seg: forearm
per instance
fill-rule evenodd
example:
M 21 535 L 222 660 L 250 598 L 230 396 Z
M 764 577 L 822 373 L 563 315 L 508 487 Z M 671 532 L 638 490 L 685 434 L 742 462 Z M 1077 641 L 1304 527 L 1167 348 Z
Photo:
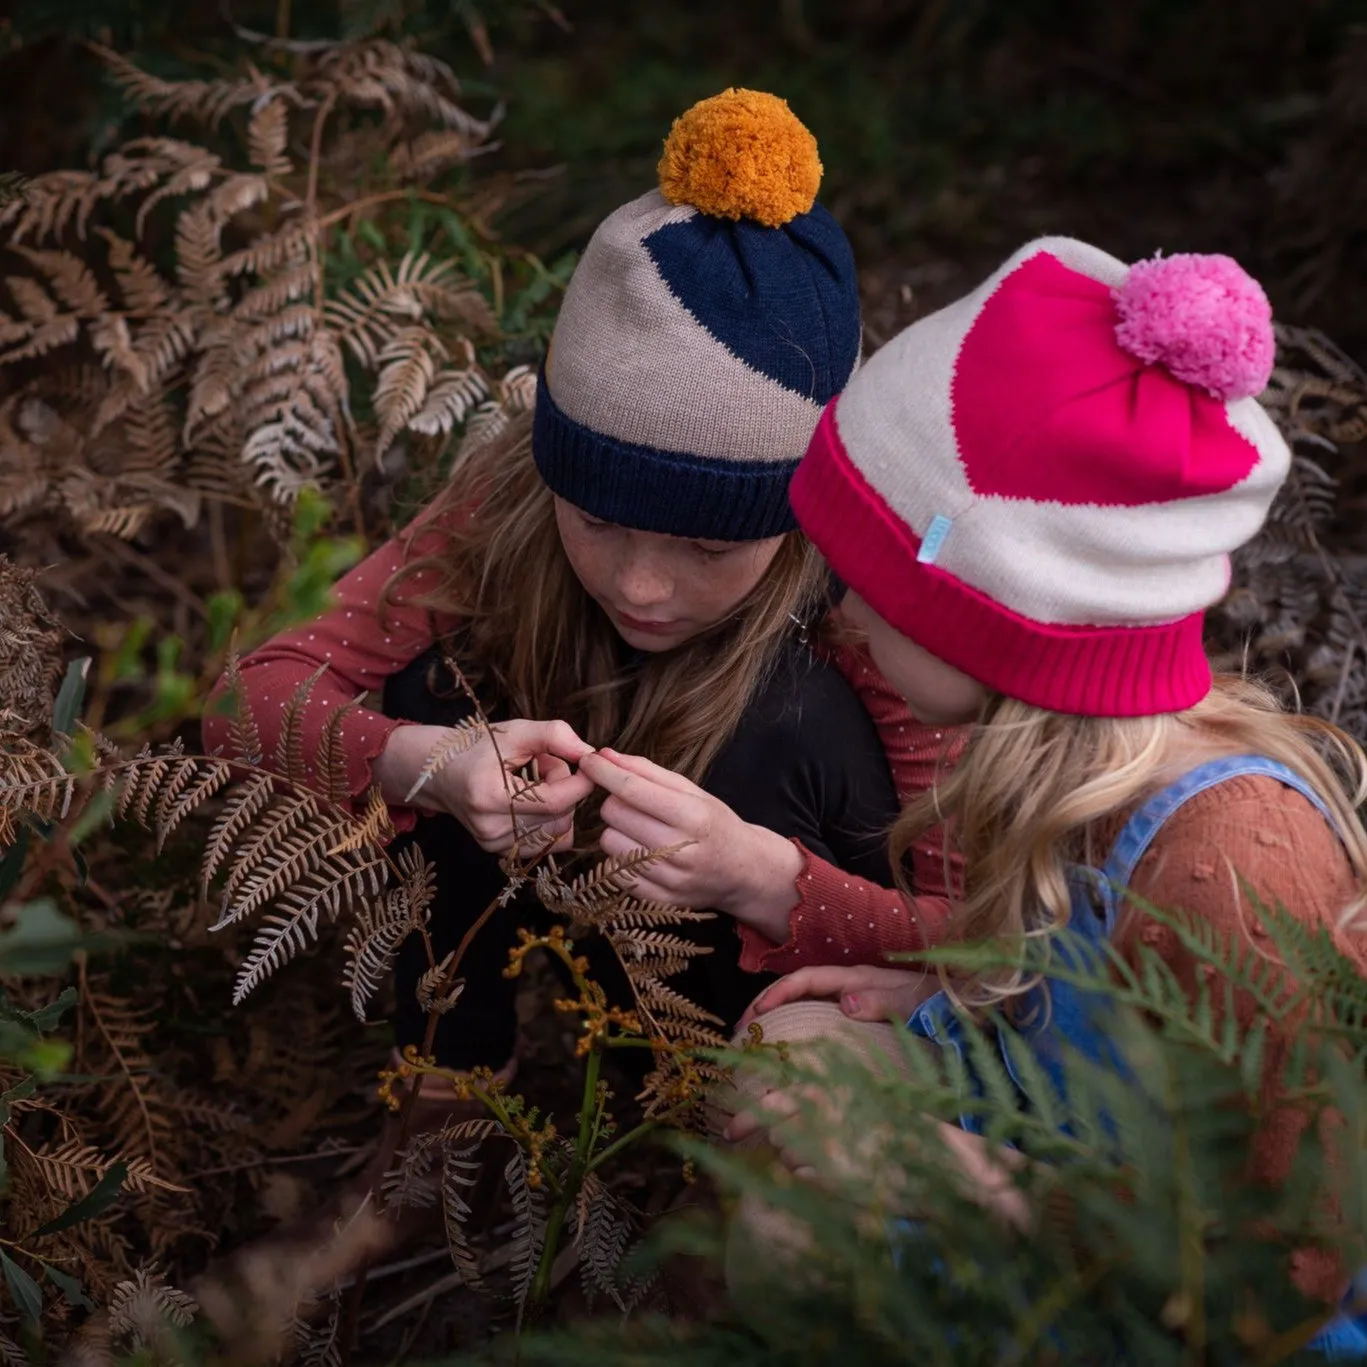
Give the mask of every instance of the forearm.
M 764 827 L 749 825 L 747 829 L 746 853 L 739 862 L 739 877 L 735 891 L 718 910 L 734 917 L 739 924 L 779 944 L 787 939 L 790 913 L 800 900 L 797 884 L 803 865 L 802 854 L 793 842 Z
M 800 860 L 791 900 L 780 918 L 771 915 L 762 926 L 756 917 L 742 923 L 742 966 L 751 971 L 790 972 L 809 965 L 885 964 L 890 954 L 912 951 L 943 941 L 953 904 L 947 898 L 911 897 L 846 873 L 812 854 L 797 841 L 787 842 Z
M 425 609 L 405 599 L 381 610 L 387 585 L 413 556 L 431 550 L 434 533 L 412 545 L 404 538 L 394 538 L 335 584 L 330 609 L 312 621 L 277 635 L 246 657 L 240 665 L 241 699 L 249 709 L 261 742 L 263 764 L 279 769 L 286 717 L 296 716 L 305 781 L 328 787 L 328 775 L 319 772 L 318 761 L 326 737 L 335 761 L 345 765 L 346 789 L 353 798 L 364 793 L 373 783 L 372 766 L 402 724 L 358 703 L 361 698 L 375 690 L 429 646 L 435 633 L 451 624 L 433 620 Z M 202 724 L 205 747 L 232 752 L 231 711 L 224 678 L 212 693 Z M 409 597 L 426 586 L 416 578 L 404 587 Z M 411 824 L 412 812 L 394 812 L 401 827 Z M 297 709 L 290 704 L 306 687 L 307 696 Z M 334 728 L 333 720 L 344 708 L 346 712 Z
M 371 767 L 372 780 L 390 808 L 408 806 L 421 810 L 437 810 L 439 804 L 435 802 L 426 786 L 413 793 L 425 766 L 439 744 L 452 734 L 447 728 L 413 723 L 400 726 L 391 731 L 382 751 L 374 760 Z

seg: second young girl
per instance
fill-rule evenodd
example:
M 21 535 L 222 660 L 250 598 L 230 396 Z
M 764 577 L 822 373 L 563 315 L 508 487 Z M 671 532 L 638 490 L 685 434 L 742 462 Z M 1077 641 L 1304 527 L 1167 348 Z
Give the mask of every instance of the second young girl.
M 929 996 L 925 975 L 879 966 L 885 954 L 958 938 L 1016 943 L 1062 926 L 1133 958 L 1147 945 L 1194 994 L 1203 968 L 1172 927 L 1145 912 L 1145 904 L 1197 919 L 1218 937 L 1273 953 L 1253 897 L 1325 932 L 1367 974 L 1367 838 L 1357 813 L 1367 769 L 1357 744 L 1326 722 L 1285 712 L 1266 689 L 1245 678 L 1213 677 L 1201 639 L 1204 613 L 1229 587 L 1229 555 L 1257 533 L 1290 466 L 1287 446 L 1255 396 L 1266 386 L 1275 353 L 1269 306 L 1260 288 L 1229 258 L 1185 255 L 1127 265 L 1074 239 L 1044 239 L 1021 249 L 973 294 L 911 326 L 877 353 L 825 413 L 792 486 L 798 520 L 851 591 L 842 613 L 866 633 L 873 662 L 922 721 L 970 728 L 962 759 L 901 817 L 892 848 L 898 861 L 943 820 L 965 864 L 961 899 L 915 897 L 817 871 L 750 918 L 751 961 L 792 972 L 754 1004 L 767 1033 L 785 1037 L 782 1004 L 810 995 L 840 997 L 847 1016 L 892 1006 L 927 1041 L 957 1047 L 957 1018 L 944 992 Z M 1072 990 L 1003 971 L 956 984 L 961 1002 L 1002 1008 L 1050 1069 L 1065 1042 L 1099 1057 L 1103 1043 Z M 1289 1171 L 1307 1116 L 1280 1098 L 1283 1068 L 1304 1019 L 1268 1022 L 1258 1136 L 1250 1157 L 1250 1181 L 1278 1184 Z M 1326 1250 L 1299 1249 L 1291 1264 L 1301 1291 L 1331 1301 L 1342 1291 L 1344 1270 Z M 1232 1009 L 1246 1028 L 1258 1012 L 1251 995 L 1236 991 Z M 732 1137 L 754 1132 L 755 1117 L 737 1118 Z M 638 803 L 659 799 L 638 786 Z

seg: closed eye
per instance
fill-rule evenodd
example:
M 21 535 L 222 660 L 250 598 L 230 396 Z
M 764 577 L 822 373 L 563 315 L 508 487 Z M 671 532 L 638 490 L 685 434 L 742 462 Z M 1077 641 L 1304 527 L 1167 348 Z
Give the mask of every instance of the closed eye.
M 718 559 L 731 554 L 738 549 L 740 549 L 740 545 L 730 544 L 719 546 L 710 546 L 704 543 L 696 541 L 692 543 L 694 550 L 707 559 Z

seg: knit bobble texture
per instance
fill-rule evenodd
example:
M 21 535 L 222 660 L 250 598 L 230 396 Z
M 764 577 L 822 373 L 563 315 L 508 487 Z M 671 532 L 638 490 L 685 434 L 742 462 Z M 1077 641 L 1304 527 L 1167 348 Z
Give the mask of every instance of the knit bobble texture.
M 1127 352 L 1145 362 L 1162 364 L 1178 379 L 1225 401 L 1258 395 L 1266 387 L 1272 371 L 1275 349 L 1271 307 L 1261 287 L 1233 259 L 1223 255 L 1179 254 L 1135 263 L 1115 297 L 1120 320 L 1115 331 L 1118 342 Z
M 670 203 L 694 205 L 703 215 L 732 220 L 748 219 L 774 229 L 813 208 L 823 171 L 815 139 L 782 98 L 764 92 L 733 88 L 696 104 L 673 122 L 658 169 L 661 192 Z

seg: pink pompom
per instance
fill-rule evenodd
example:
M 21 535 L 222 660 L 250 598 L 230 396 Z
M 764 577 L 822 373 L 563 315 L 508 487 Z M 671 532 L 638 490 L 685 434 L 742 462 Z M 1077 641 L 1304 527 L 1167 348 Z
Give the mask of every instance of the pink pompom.
M 1275 350 L 1270 305 L 1260 285 L 1231 258 L 1223 255 L 1181 254 L 1136 262 L 1115 297 L 1120 318 L 1115 335 L 1122 348 L 1144 362 L 1162 364 L 1177 378 L 1224 401 L 1260 394 L 1270 379 Z

